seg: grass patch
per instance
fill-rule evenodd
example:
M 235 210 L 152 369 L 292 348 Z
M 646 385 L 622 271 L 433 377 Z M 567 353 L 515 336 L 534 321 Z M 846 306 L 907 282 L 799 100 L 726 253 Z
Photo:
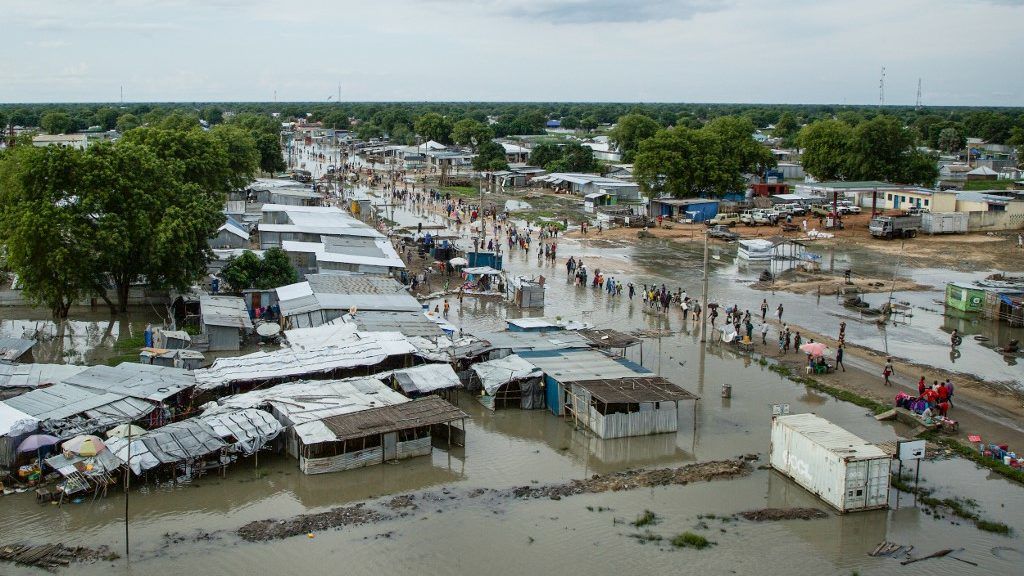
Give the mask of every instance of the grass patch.
M 649 530 L 646 530 L 642 533 L 634 534 L 630 534 L 630 537 L 635 538 L 643 544 L 650 542 L 659 542 L 663 540 L 662 536 L 654 533 Z
M 1012 534 L 1013 529 L 1004 523 L 985 520 L 977 520 L 974 525 L 980 530 L 1009 536 L 1008 535 Z
M 963 191 L 969 191 L 998 190 L 1009 190 L 1014 188 L 1014 180 L 985 180 L 983 181 L 968 181 L 963 184 Z
M 706 548 L 712 545 L 712 542 L 711 542 L 701 535 L 690 532 L 684 532 L 672 538 L 671 543 L 674 547 L 681 548 L 685 548 L 685 547 L 698 549 L 698 550 Z
M 636 527 L 641 527 L 651 525 L 655 525 L 660 521 L 656 514 L 649 510 L 646 510 L 635 519 L 631 524 Z
M 480 192 L 476 187 L 470 186 L 447 186 L 439 188 L 441 192 L 449 192 L 454 196 L 458 196 L 474 198 L 480 198 Z

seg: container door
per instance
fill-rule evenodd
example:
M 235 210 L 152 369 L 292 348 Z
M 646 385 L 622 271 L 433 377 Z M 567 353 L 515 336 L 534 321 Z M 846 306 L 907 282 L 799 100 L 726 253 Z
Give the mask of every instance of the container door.
M 397 459 L 397 432 L 391 432 L 383 435 L 384 460 L 388 461 Z
M 843 511 L 859 509 L 865 507 L 867 489 L 868 471 L 868 461 L 853 461 L 847 463 L 846 470 L 846 490 L 843 507 Z
M 889 484 L 890 470 L 890 461 L 885 459 L 878 459 L 869 461 L 866 507 L 880 507 L 888 505 Z

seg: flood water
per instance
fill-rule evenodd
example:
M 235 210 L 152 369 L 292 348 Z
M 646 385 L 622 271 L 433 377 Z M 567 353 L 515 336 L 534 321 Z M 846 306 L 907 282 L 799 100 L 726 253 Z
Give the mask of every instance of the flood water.
M 679 433 L 604 441 L 592 437 L 545 410 L 489 412 L 466 393 L 459 404 L 469 415 L 466 447 L 387 465 L 334 474 L 306 476 L 284 455 L 237 462 L 225 477 L 205 477 L 185 485 L 147 486 L 130 494 L 131 561 L 75 566 L 67 571 L 82 574 L 148 574 L 169 571 L 200 574 L 380 573 L 385 574 L 547 574 L 556 569 L 573 573 L 842 574 L 1018 574 L 1024 558 L 1024 489 L 960 459 L 923 462 L 921 480 L 940 497 L 964 496 L 977 500 L 981 517 L 1010 524 L 1016 532 L 1010 537 L 981 532 L 968 522 L 930 517 L 904 493 L 899 510 L 881 511 L 761 524 L 698 519 L 698 515 L 727 515 L 760 507 L 827 506 L 776 472 L 756 468 L 750 476 L 736 480 L 529 501 L 463 497 L 469 490 L 564 482 L 598 473 L 641 467 L 667 467 L 756 453 L 766 460 L 772 404 L 787 403 L 793 412 L 814 412 L 872 442 L 892 440 L 905 431 L 872 419 L 865 410 L 797 385 L 717 342 L 702 348 L 694 331 L 683 326 L 676 310 L 669 318 L 644 313 L 639 302 L 566 283 L 564 258 L 582 255 L 588 268 L 633 284 L 663 283 L 699 294 L 702 248 L 654 241 L 635 246 L 589 239 L 583 242 L 559 240 L 559 263 L 538 266 L 535 254 L 506 253 L 506 266 L 514 272 L 549 278 L 544 315 L 587 320 L 600 328 L 668 330 L 671 334 L 628 350 L 628 356 L 701 397 L 697 403 L 682 403 Z M 0 498 L 0 541 L 62 542 L 124 550 L 124 495 L 115 489 L 107 498 L 62 506 L 38 505 L 28 493 Z M 435 499 L 417 497 L 418 508 L 405 518 L 265 543 L 246 543 L 233 534 L 245 522 L 296 515 L 397 493 L 431 491 Z M 911 357 L 946 348 L 941 313 L 916 312 L 910 323 L 881 331 L 872 323 L 848 322 L 849 339 Z M 746 287 L 761 272 L 734 263 L 734 247 L 716 245 L 710 300 L 755 309 L 763 294 Z M 783 301 L 788 320 L 814 327 L 833 325 L 849 314 L 833 299 L 781 294 L 767 294 L 772 307 Z M 467 330 L 503 328 L 505 318 L 523 313 L 491 300 L 467 297 L 462 308 L 453 304 L 451 322 Z M 650 531 L 668 538 L 690 529 L 717 543 L 704 551 L 674 550 L 667 544 L 639 544 L 629 523 L 647 508 L 662 518 Z M 866 556 L 882 540 L 914 545 L 916 554 L 961 547 L 958 557 L 978 563 L 978 568 L 945 557 L 902 567 L 895 560 Z M 985 368 L 985 373 L 1020 382 L 1019 368 L 998 363 L 967 339 L 956 369 Z M 887 266 L 853 251 L 835 257 L 861 268 Z M 896 298 L 926 305 L 935 293 L 898 294 Z M 35 570 L 0 564 L 1 574 L 35 574 Z M 135 319 L 118 325 L 118 334 L 139 328 Z M 719 397 L 723 382 L 733 384 L 731 400 Z M 915 278 L 938 272 L 908 269 Z M 184 541 L 172 541 L 166 534 L 181 534 Z

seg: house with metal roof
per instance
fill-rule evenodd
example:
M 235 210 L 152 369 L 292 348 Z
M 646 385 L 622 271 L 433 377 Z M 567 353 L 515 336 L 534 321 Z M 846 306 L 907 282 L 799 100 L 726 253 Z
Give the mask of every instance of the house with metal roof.
M 242 408 L 261 408 L 269 410 L 287 430 L 285 444 L 288 454 L 298 459 L 300 468 L 306 475 L 347 470 L 400 459 L 430 454 L 432 450 L 431 436 L 436 433 L 460 445 L 464 440 L 464 429 L 454 429 L 454 421 L 462 421 L 468 416 L 441 398 L 433 396 L 412 400 L 393 390 L 376 378 L 352 378 L 341 380 L 296 382 L 220 399 L 219 404 L 211 413 Z
M 242 249 L 249 248 L 250 244 L 249 234 L 243 225 L 228 215 L 225 222 L 218 229 L 217 234 L 209 240 L 209 244 L 212 249 Z
M 37 340 L 31 339 L 4 337 L 0 337 L 0 364 L 5 363 L 29 363 L 33 361 L 32 350 Z
M 276 204 L 266 204 L 261 207 L 261 220 L 258 225 L 261 250 L 273 247 L 283 248 L 284 241 L 309 242 L 323 242 L 322 236 L 351 236 L 369 238 L 384 238 L 384 235 L 370 226 L 338 208 L 334 207 L 295 206 Z
M 253 326 L 243 299 L 239 297 L 229 296 L 214 296 L 205 294 L 200 297 L 200 323 L 203 333 L 207 337 L 209 351 L 232 350 L 239 350 L 242 342 L 247 334 L 252 332 Z
M 306 281 L 276 288 L 282 320 L 287 326 L 299 328 L 320 326 L 351 312 L 371 311 L 418 312 L 422 310 L 422 304 L 408 293 L 407 289 L 393 278 L 373 275 L 349 274 L 310 274 Z
M 661 377 L 648 374 L 643 376 L 634 376 L 611 379 L 605 378 L 570 382 L 566 396 L 566 416 L 587 427 L 600 438 L 604 439 L 674 432 L 679 428 L 679 403 L 683 401 L 694 401 L 694 417 L 696 396 Z

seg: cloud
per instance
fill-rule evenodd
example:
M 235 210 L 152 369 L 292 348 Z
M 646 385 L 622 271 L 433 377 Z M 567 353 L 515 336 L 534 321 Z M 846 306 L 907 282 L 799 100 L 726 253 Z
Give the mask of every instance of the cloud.
M 721 10 L 732 4 L 731 0 L 434 0 L 434 2 L 449 4 L 458 9 L 471 5 L 489 12 L 509 17 L 543 21 L 549 24 L 636 23 L 669 20 L 687 20 L 700 13 Z

